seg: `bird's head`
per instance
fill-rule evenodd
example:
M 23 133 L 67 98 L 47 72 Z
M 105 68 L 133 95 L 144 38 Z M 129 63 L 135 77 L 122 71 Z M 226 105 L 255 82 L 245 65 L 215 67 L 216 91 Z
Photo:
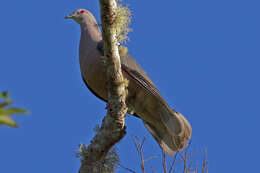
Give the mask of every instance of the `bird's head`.
M 90 21 L 94 19 L 95 20 L 93 15 L 87 10 L 83 9 L 79 9 L 75 11 L 72 14 L 65 16 L 65 19 L 72 19 L 76 21 L 77 23 L 82 24 L 84 20 L 87 21 L 92 22 Z

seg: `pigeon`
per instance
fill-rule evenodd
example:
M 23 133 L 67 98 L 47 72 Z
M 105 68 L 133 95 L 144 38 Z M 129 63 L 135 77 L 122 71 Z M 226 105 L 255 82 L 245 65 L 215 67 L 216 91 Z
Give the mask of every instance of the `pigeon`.
M 182 150 L 187 144 L 191 136 L 191 126 L 184 116 L 170 107 L 160 93 L 153 82 L 144 71 L 129 54 L 127 50 L 120 54 L 121 67 L 124 78 L 128 80 L 126 103 L 128 108 L 128 113 L 141 119 L 148 130 L 158 143 L 162 150 L 170 156 L 173 156 L 175 152 Z M 107 94 L 108 96 L 104 58 L 104 48 L 102 38 L 102 34 L 99 28 L 99 25 L 91 12 L 85 9 L 79 9 L 64 18 L 68 19 L 72 19 L 80 24 L 81 32 L 79 51 L 79 59 L 82 78 L 88 89 L 97 97 L 106 102 L 108 101 Z

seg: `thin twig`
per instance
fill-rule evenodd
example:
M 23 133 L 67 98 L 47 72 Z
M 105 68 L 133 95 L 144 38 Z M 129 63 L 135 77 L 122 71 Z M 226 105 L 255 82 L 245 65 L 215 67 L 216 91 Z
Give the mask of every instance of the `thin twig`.
M 154 173 L 154 171 L 153 167 L 150 167 L 152 172 L 153 173 Z
M 128 171 L 134 173 L 138 173 L 133 170 L 124 166 L 120 164 L 118 164 L 120 167 Z
M 167 169 L 166 158 L 165 153 L 166 152 L 162 151 L 162 156 L 163 160 L 162 161 L 163 163 L 164 173 L 167 173 Z
M 206 163 L 207 157 L 206 159 L 207 155 L 207 151 L 205 147 L 204 152 L 204 156 L 202 168 L 202 173 L 206 172 L 205 171 Z
M 145 162 L 158 157 L 159 156 L 151 156 L 143 161 L 145 161 Z
M 145 136 L 142 141 L 143 142 L 140 142 L 139 137 L 135 136 L 137 137 L 133 137 L 134 142 L 138 153 L 140 157 L 141 163 L 140 165 L 143 173 L 145 173 L 145 169 L 144 164 L 145 161 L 143 155 L 143 144 L 144 146 Z
M 170 172 L 174 171 L 174 165 L 176 161 L 178 153 L 175 153 L 174 160 L 172 162 L 168 173 L 172 173 Z
M 143 148 L 143 145 L 146 138 L 144 136 L 141 144 L 140 147 L 141 148 Z
M 206 173 L 208 173 L 208 164 L 209 162 L 207 160 L 206 167 Z
M 191 161 L 187 170 L 187 173 L 190 173 L 192 166 L 193 162 Z
M 187 155 L 188 151 L 188 147 L 185 148 L 184 157 L 184 166 L 183 173 L 186 173 L 187 166 L 187 162 L 188 158 Z

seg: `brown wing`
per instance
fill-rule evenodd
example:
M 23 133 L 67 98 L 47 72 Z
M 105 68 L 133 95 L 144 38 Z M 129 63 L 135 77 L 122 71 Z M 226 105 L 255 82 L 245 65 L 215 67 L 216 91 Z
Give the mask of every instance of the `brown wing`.
M 140 85 L 144 88 L 150 92 L 159 99 L 162 103 L 166 103 L 165 101 L 156 87 L 152 81 L 148 76 L 132 57 L 128 54 L 126 56 L 120 57 L 121 63 L 121 67 L 124 72 L 125 72 L 136 81 L 138 85 Z M 97 46 L 97 47 L 101 54 L 102 55 L 104 56 L 104 52 L 103 43 L 104 42 L 100 41 Z

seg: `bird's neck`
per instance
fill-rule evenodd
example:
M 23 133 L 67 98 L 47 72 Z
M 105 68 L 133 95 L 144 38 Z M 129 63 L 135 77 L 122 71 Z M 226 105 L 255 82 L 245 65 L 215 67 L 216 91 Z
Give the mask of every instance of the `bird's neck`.
M 101 40 L 102 38 L 100 31 L 98 27 L 98 24 L 96 23 L 90 23 L 92 24 L 87 23 L 83 23 L 79 26 L 81 26 L 81 40 L 84 41 L 82 40 L 89 42 L 97 42 Z

